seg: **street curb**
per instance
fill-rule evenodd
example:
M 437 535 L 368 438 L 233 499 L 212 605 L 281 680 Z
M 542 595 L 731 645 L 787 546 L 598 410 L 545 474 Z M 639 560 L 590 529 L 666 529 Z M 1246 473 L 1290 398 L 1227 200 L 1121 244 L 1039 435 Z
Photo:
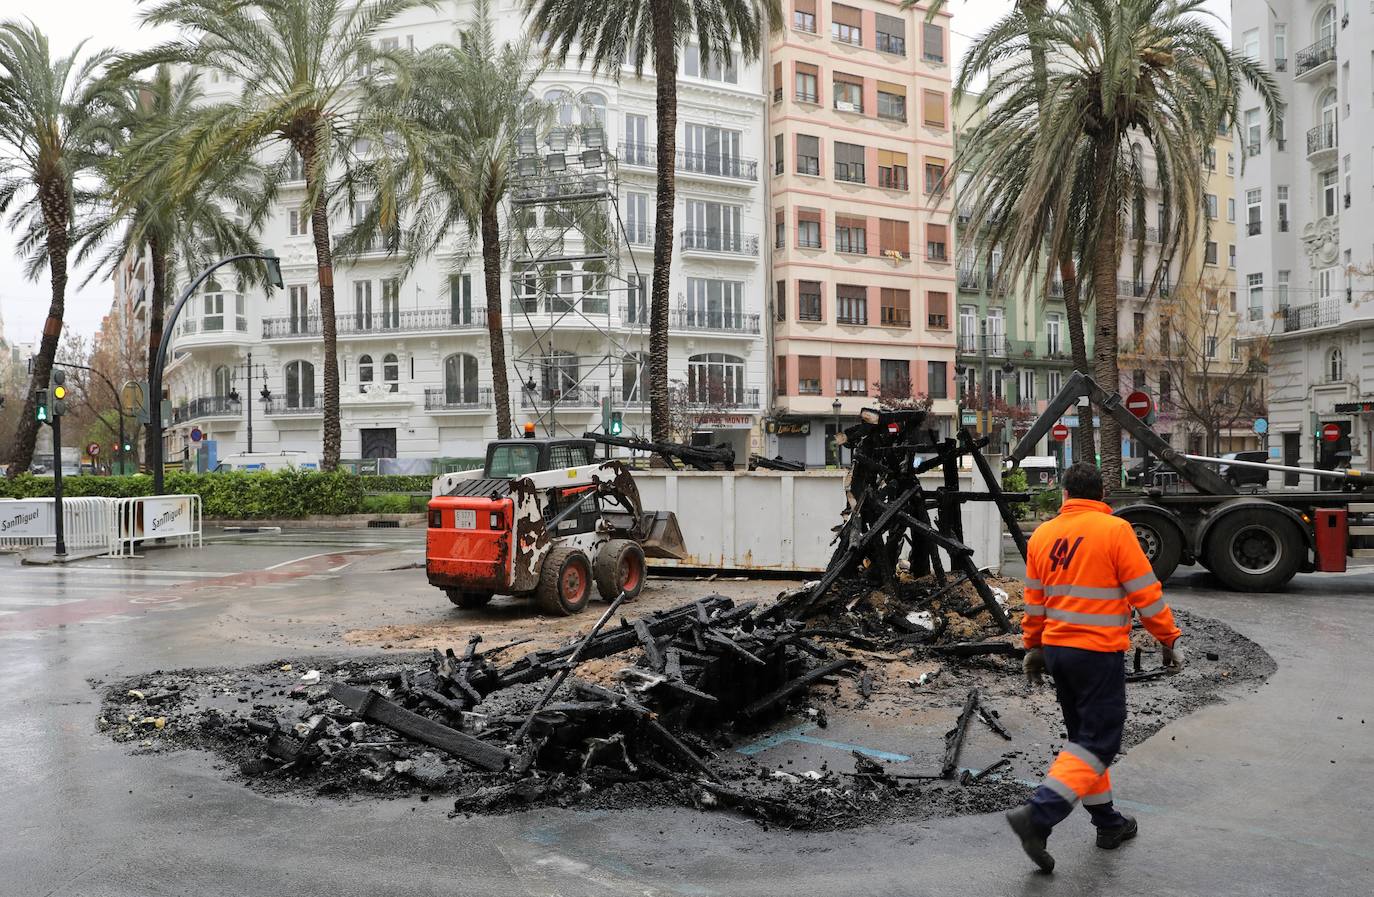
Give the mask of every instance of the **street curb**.
M 426 526 L 426 516 L 424 512 L 400 514 L 359 514 L 337 515 L 314 515 L 303 518 L 233 519 L 205 517 L 205 525 L 224 529 L 237 528 L 261 530 L 276 527 L 283 529 L 367 529 L 370 523 L 377 521 L 405 528 Z

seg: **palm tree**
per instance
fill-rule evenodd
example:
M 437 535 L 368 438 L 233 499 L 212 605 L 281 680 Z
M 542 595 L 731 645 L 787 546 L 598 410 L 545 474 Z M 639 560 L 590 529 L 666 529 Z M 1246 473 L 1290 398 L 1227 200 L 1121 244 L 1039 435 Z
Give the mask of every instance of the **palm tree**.
M 640 78 L 648 62 L 656 76 L 657 179 L 649 344 L 649 395 L 653 438 L 657 441 L 672 441 L 668 372 L 668 330 L 670 273 L 674 232 L 678 49 L 693 40 L 698 44 L 702 67 L 729 55 L 737 42 L 746 62 L 758 59 L 767 35 L 784 21 L 779 0 L 526 0 L 525 5 L 532 14 L 531 31 L 546 36 L 546 52 L 560 66 L 575 54 L 579 64 L 590 63 L 592 69 L 619 80 L 622 65 L 629 64 Z
M 498 438 L 511 438 L 512 422 L 502 309 L 503 260 L 506 248 L 499 213 L 513 181 L 516 137 L 524 131 L 537 129 L 547 115 L 544 105 L 532 99 L 532 88 L 542 69 L 533 60 L 528 39 L 497 47 L 491 24 L 490 0 L 479 0 L 460 48 L 441 44 L 420 54 L 410 63 L 408 77 L 382 81 L 368 104 L 371 113 L 360 127 L 389 150 L 373 163 L 361 167 L 354 180 L 376 191 L 373 216 L 364 219 L 341 245 L 341 250 L 374 239 L 378 230 L 403 251 L 409 265 L 440 250 L 456 231 L 467 238 L 455 255 L 464 260 L 476 248 L 482 260 L 487 322 Z M 408 223 L 402 235 L 400 220 Z
M 1267 104 L 1272 132 L 1279 107 L 1275 84 L 1258 64 L 1229 50 L 1207 23 L 1201 0 L 1073 0 L 1030 21 L 1018 8 L 976 40 L 960 70 L 959 89 L 984 76 L 989 80 L 977 104 L 987 116 L 968 133 L 963 163 L 977 198 L 969 228 L 988 227 L 991 241 L 1002 244 L 1012 271 L 1034 268 L 1044 246 L 1060 260 L 1068 253 L 1090 274 L 1086 299 L 1096 304 L 1094 375 L 1108 391 L 1117 388 L 1117 274 L 1124 249 L 1123 219 L 1130 215 L 1137 257 L 1143 258 L 1145 197 L 1153 191 L 1162 210 L 1161 257 L 1150 277 L 1152 293 L 1166 283 L 1171 269 L 1184 267 L 1207 226 L 1204 206 L 1206 153 L 1220 126 L 1235 126 L 1241 82 L 1252 84 Z M 1120 427 L 1111 417 L 1103 417 L 1101 457 L 1105 482 L 1121 482 Z M 1046 75 L 1043 88 L 1038 84 L 1030 49 L 1033 42 L 1044 50 Z M 1154 173 L 1146 173 L 1145 146 L 1153 160 Z
M 324 355 L 324 388 L 322 468 L 333 471 L 338 465 L 341 443 L 333 255 L 329 217 L 331 196 L 340 182 L 330 182 L 330 173 L 350 164 L 356 124 L 367 111 L 360 104 L 359 83 L 378 54 L 372 44 L 379 29 L 407 10 L 436 5 L 433 0 L 288 0 L 144 0 L 156 4 L 141 17 L 146 24 L 174 26 L 193 37 L 175 40 L 129 58 L 127 65 L 134 70 L 165 63 L 195 65 L 219 71 L 243 83 L 239 98 L 185 129 L 177 147 L 183 192 L 206 180 L 225 157 L 234 158 L 279 145 L 296 154 L 303 166 L 306 190 L 303 208 L 309 212 L 317 266 Z M 262 191 L 264 202 L 273 198 L 291 166 L 281 164 L 271 167 Z
M 118 79 L 105 69 L 114 55 L 105 50 L 81 59 L 82 44 L 68 56 L 53 59 L 47 37 L 34 26 L 8 21 L 0 24 L 0 216 L 11 210 L 9 228 L 24 230 L 19 249 L 30 257 L 29 275 L 36 279 L 41 273 L 41 260 L 46 258 L 52 295 L 38 353 L 35 358 L 8 476 L 12 477 L 29 468 L 37 435 L 34 391 L 47 385 L 62 331 L 72 232 L 78 212 L 83 212 L 91 197 L 77 187 L 80 180 L 94 169 L 118 139 L 117 112 L 127 98 Z
M 148 252 L 152 287 L 147 344 L 147 372 L 152 371 L 163 336 L 164 315 L 179 272 L 192 274 L 224 255 L 258 251 L 253 221 L 241 222 L 239 218 L 258 202 L 262 174 L 250 158 L 222 159 L 208 178 L 183 190 L 170 152 L 181 131 L 205 113 L 198 75 L 193 72 L 175 80 L 167 66 L 159 66 L 149 79 L 130 85 L 134 95 L 124 127 L 130 136 L 115 155 L 100 165 L 103 184 L 101 209 L 78 232 L 78 262 L 98 258 L 87 280 L 116 269 L 124 258 Z M 245 265 L 237 272 L 244 284 L 260 280 L 260 266 Z M 146 431 L 145 458 L 154 457 L 153 431 Z

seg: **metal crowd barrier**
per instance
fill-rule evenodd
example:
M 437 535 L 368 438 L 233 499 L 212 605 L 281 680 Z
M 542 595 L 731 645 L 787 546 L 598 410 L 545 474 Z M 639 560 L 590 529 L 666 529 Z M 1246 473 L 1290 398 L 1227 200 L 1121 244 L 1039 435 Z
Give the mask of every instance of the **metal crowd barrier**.
M 170 540 L 178 547 L 201 547 L 203 543 L 203 519 L 201 497 L 194 494 L 151 496 L 118 499 L 111 531 L 111 557 L 132 557 L 137 543 L 153 540 Z
M 99 497 L 74 497 L 63 499 L 64 541 L 68 549 L 102 549 L 112 554 L 115 547 L 116 499 Z M 0 548 L 14 548 L 35 547 L 55 544 L 56 536 L 54 498 L 0 499 Z

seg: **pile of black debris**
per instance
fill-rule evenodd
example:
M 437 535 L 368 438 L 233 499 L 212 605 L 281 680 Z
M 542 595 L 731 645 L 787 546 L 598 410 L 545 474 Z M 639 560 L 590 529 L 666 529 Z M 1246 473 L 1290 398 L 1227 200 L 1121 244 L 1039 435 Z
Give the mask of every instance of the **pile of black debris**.
M 955 789 L 957 745 L 942 768 L 921 776 L 891 777 L 861 757 L 853 772 L 813 771 L 807 778 L 765 770 L 728 751 L 732 735 L 762 727 L 811 689 L 850 676 L 859 690 L 865 682 L 868 640 L 845 632 L 809 629 L 800 621 L 760 613 L 756 605 L 714 596 L 609 626 L 620 603 L 616 601 L 587 634 L 560 648 L 534 651 L 502 664 L 513 645 L 483 651 L 476 635 L 460 653 L 452 650 L 407 663 L 323 662 L 329 673 L 282 664 L 214 674 L 153 673 L 110 689 L 102 721 L 117 738 L 160 746 L 205 746 L 236 762 L 242 774 L 265 787 L 313 785 L 318 793 L 405 791 L 409 786 L 456 794 L 454 813 L 483 812 L 533 804 L 569 804 L 621 783 L 653 788 L 658 800 L 672 799 L 702 807 L 732 807 L 772 824 L 806 826 L 874 818 L 866 802 L 889 804 L 917 800 L 916 779 L 942 780 Z

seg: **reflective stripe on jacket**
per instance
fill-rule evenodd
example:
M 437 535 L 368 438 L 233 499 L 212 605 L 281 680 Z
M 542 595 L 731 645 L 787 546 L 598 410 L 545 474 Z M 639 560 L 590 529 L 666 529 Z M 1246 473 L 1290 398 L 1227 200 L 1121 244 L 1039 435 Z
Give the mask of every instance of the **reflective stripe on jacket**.
M 1122 651 L 1128 649 L 1132 607 L 1137 611 L 1144 625 L 1162 644 L 1171 645 L 1180 634 L 1159 584 L 1129 522 L 1111 514 L 1111 508 L 1103 502 L 1080 499 L 1065 500 L 1057 517 L 1040 525 L 1029 539 L 1023 624 L 1024 647 L 1031 648 L 1044 644 L 1107 652 Z

